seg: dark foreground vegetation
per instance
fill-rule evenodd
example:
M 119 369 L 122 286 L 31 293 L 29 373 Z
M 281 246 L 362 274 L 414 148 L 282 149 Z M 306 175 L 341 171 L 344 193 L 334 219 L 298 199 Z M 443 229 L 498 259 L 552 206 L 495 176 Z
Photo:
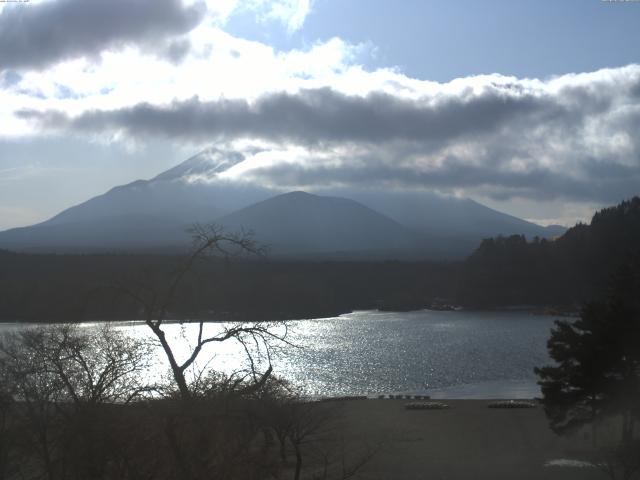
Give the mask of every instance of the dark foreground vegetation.
M 521 236 L 485 240 L 464 264 L 460 285 L 459 297 L 467 304 L 486 307 L 501 305 L 551 305 L 578 306 L 587 301 L 600 296 L 606 291 L 612 275 L 623 265 L 628 264 L 632 258 L 640 254 L 640 196 L 597 212 L 589 225 L 579 224 L 554 241 L 535 239 L 528 241 Z
M 515 305 L 554 307 L 570 311 L 604 291 L 612 273 L 640 250 L 640 198 L 635 198 L 596 213 L 590 225 L 579 224 L 554 241 L 516 236 L 486 239 L 465 262 L 414 262 L 282 261 L 256 256 L 228 259 L 212 258 L 194 265 L 167 307 L 171 318 L 201 318 L 270 320 L 329 316 L 357 309 L 407 310 L 425 308 L 446 308 L 447 304 L 474 308 L 491 308 Z M 121 291 L 164 290 L 173 280 L 185 257 L 161 255 L 33 255 L 0 251 L 0 320 L 38 322 L 98 319 L 136 319 L 145 316 L 141 305 Z
M 166 333 L 166 320 L 171 318 L 171 306 L 202 259 L 214 253 L 229 256 L 245 253 L 261 254 L 249 236 L 228 234 L 216 227 L 194 227 L 192 252 L 177 264 L 170 274 L 156 283 L 156 272 L 144 282 L 117 283 L 97 289 L 130 301 L 141 313 L 147 335 L 132 339 L 105 322 L 100 329 L 83 328 L 71 323 L 23 328 L 0 336 L 0 479 L 165 479 L 198 480 L 208 478 L 234 479 L 291 478 L 298 480 L 306 467 L 306 478 L 349 478 L 371 455 L 370 451 L 343 445 L 336 455 L 335 410 L 329 405 L 302 398 L 294 389 L 273 375 L 272 358 L 274 350 L 289 345 L 286 322 L 234 323 L 207 330 L 202 320 L 191 339 L 184 330 L 177 339 Z M 205 356 L 205 347 L 226 342 L 237 342 L 245 354 L 245 366 L 223 375 L 210 350 Z M 165 376 L 157 375 L 166 368 Z
M 189 393 L 187 398 L 171 377 L 152 383 L 144 374 L 151 360 L 149 343 L 142 340 L 132 340 L 105 324 L 101 330 L 78 329 L 68 325 L 31 328 L 3 337 L 0 343 L 0 479 L 84 479 L 170 479 L 195 480 L 209 478 L 232 479 L 281 478 L 349 478 L 372 456 L 373 449 L 365 444 L 346 444 L 341 442 L 338 410 L 335 403 L 306 401 L 287 384 L 268 374 L 257 383 L 251 375 L 225 377 L 212 371 L 203 371 L 188 385 Z
M 288 262 L 249 258 L 227 260 L 209 259 L 196 265 L 183 282 L 168 310 L 172 318 L 256 319 L 261 320 L 319 317 L 335 315 L 357 309 L 382 308 L 400 310 L 424 308 L 431 299 L 452 298 L 457 266 L 449 264 L 410 262 Z M 0 319 L 6 321 L 46 322 L 51 321 L 73 321 L 95 319 L 141 319 L 144 313 L 135 302 L 112 287 L 117 286 L 135 289 L 148 285 L 160 289 L 169 284 L 176 269 L 184 258 L 180 256 L 128 255 L 41 255 L 5 253 L 0 253 Z
M 537 368 L 543 395 L 542 402 L 553 431 L 562 435 L 574 433 L 588 425 L 591 429 L 593 443 L 599 453 L 598 463 L 603 467 L 612 479 L 632 479 L 640 475 L 640 434 L 637 430 L 637 425 L 640 420 L 640 257 L 636 257 L 619 269 L 613 277 L 603 300 L 595 300 L 584 304 L 579 319 L 574 321 L 557 321 L 548 343 L 550 356 L 555 360 L 555 365 Z

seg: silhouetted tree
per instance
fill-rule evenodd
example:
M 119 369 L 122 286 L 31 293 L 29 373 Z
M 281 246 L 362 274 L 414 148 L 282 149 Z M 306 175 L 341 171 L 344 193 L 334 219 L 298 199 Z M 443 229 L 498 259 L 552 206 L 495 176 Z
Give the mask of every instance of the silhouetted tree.
M 587 299 L 595 298 L 603 292 L 611 275 L 633 254 L 637 254 L 640 247 L 640 197 L 634 197 L 615 206 L 597 212 L 589 225 L 577 224 L 560 237 L 551 241 L 533 239 L 530 243 L 520 235 L 493 238 L 484 240 L 472 255 L 464 262 L 461 279 L 461 303 L 485 307 L 530 304 L 549 306 L 553 305 L 571 308 Z
M 285 341 L 286 327 L 281 331 L 276 330 L 284 325 L 264 322 L 238 323 L 223 327 L 221 331 L 211 334 L 205 334 L 205 320 L 198 320 L 195 342 L 186 358 L 181 361 L 177 359 L 171 340 L 167 338 L 164 328 L 170 309 L 185 278 L 192 272 L 199 261 L 211 256 L 228 258 L 246 254 L 262 256 L 265 250 L 256 243 L 251 234 L 246 232 L 235 233 L 226 233 L 222 227 L 214 224 L 205 226 L 196 225 L 192 228 L 193 246 L 190 253 L 171 275 L 167 285 L 163 288 L 147 284 L 136 289 L 123 285 L 116 287 L 119 291 L 128 296 L 139 305 L 143 313 L 145 323 L 159 342 L 168 361 L 176 388 L 183 399 L 193 398 L 193 390 L 190 386 L 186 373 L 195 363 L 205 346 L 230 340 L 237 340 L 245 350 L 250 366 L 249 376 L 255 381 L 251 388 L 259 388 L 269 377 L 272 371 L 270 351 L 272 341 Z M 268 365 L 266 371 L 258 373 L 258 367 L 253 357 L 256 352 L 265 354 Z
M 45 477 L 50 480 L 68 478 L 99 478 L 111 459 L 117 440 L 108 427 L 112 420 L 105 405 L 128 402 L 147 389 L 142 374 L 148 366 L 149 347 L 145 342 L 127 337 L 107 324 L 97 329 L 82 329 L 69 324 L 25 329 L 0 337 L 0 379 L 14 402 L 10 406 L 12 429 L 11 444 L 20 446 L 23 454 L 19 463 L 29 475 L 37 474 L 35 478 Z
M 557 362 L 556 366 L 536 368 L 543 395 L 542 401 L 552 429 L 559 433 L 564 433 L 601 419 L 622 418 L 620 449 L 626 451 L 634 444 L 634 426 L 640 415 L 640 263 L 637 257 L 618 271 L 613 280 L 607 300 L 588 303 L 583 309 L 579 320 L 574 322 L 557 321 L 548 343 L 550 355 Z M 630 472 L 640 465 L 628 466 L 624 468 L 623 478 L 629 478 Z

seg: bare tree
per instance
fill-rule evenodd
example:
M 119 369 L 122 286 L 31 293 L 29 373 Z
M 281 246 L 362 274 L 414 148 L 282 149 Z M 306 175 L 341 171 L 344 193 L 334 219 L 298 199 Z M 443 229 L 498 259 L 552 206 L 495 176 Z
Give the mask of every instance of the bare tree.
M 45 334 L 44 329 L 35 328 L 4 335 L 0 343 L 0 370 L 3 374 L 3 382 L 10 387 L 11 394 L 17 400 L 13 414 L 19 418 L 20 425 L 24 427 L 24 435 L 20 440 L 20 447 L 29 461 L 25 462 L 34 470 L 43 472 L 43 477 L 52 480 L 56 478 L 55 471 L 56 458 L 60 456 L 56 434 L 59 416 L 53 406 L 64 400 L 64 387 L 59 379 L 54 375 L 44 356 L 39 355 Z M 13 442 L 18 443 L 14 437 Z
M 182 399 L 189 399 L 193 397 L 194 389 L 189 383 L 186 371 L 195 366 L 199 356 L 206 345 L 220 343 L 230 340 L 238 341 L 246 353 L 249 364 L 249 375 L 253 380 L 252 388 L 260 388 L 272 373 L 271 356 L 272 347 L 274 342 L 286 341 L 286 324 L 270 322 L 236 323 L 225 326 L 219 331 L 213 334 L 205 333 L 205 320 L 197 320 L 197 332 L 190 352 L 186 359 L 180 360 L 176 357 L 174 346 L 168 337 L 164 327 L 168 320 L 168 316 L 179 289 L 188 274 L 192 272 L 198 262 L 210 257 L 221 257 L 227 259 L 244 255 L 262 256 L 265 252 L 254 240 L 250 232 L 226 233 L 222 227 L 214 224 L 205 226 L 197 224 L 190 231 L 193 238 L 193 245 L 190 253 L 171 275 L 167 286 L 160 288 L 147 284 L 140 285 L 135 289 L 121 284 L 116 287 L 118 291 L 132 299 L 140 308 L 144 316 L 144 321 L 158 341 L 169 364 L 175 385 Z M 262 353 L 267 363 L 266 371 L 260 372 L 255 357 L 256 352 Z
M 0 368 L 3 384 L 9 387 L 10 394 L 15 400 L 11 413 L 20 430 L 18 438 L 12 438 L 12 444 L 20 443 L 26 460 L 22 462 L 22 467 L 35 478 L 44 476 L 50 480 L 69 477 L 72 470 L 76 476 L 96 478 L 96 472 L 107 464 L 113 438 L 107 438 L 105 425 L 110 425 L 108 404 L 127 403 L 148 389 L 142 381 L 142 374 L 148 366 L 149 346 L 146 342 L 129 338 L 106 324 L 97 329 L 82 328 L 72 325 L 58 325 L 47 327 L 30 327 L 0 338 Z
M 70 402 L 77 405 L 111 402 L 127 402 L 151 388 L 140 379 L 150 364 L 151 345 L 147 342 L 129 337 L 117 331 L 108 323 L 96 328 L 80 328 L 70 323 L 47 327 L 29 328 L 5 337 L 0 343 L 4 366 L 11 375 L 21 398 L 29 398 L 30 393 L 39 388 L 34 382 L 38 381 L 55 390 L 55 396 L 50 400 Z

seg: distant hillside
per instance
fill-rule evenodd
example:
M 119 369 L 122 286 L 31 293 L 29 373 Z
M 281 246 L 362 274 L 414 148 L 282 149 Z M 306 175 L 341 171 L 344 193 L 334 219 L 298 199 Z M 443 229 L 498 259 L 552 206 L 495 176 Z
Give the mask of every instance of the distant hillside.
M 358 309 L 391 308 L 405 310 L 426 307 L 432 298 L 450 298 L 456 270 L 449 263 L 368 261 L 305 261 L 232 259 L 228 262 L 214 261 L 200 262 L 182 283 L 171 306 L 170 314 L 173 319 L 192 319 L 197 318 L 251 320 L 294 319 L 332 316 Z M 105 286 L 126 286 L 133 291 L 145 286 L 164 292 L 172 278 L 171 274 L 184 259 L 179 255 L 106 254 L 68 255 L 0 253 L 0 322 L 38 322 L 118 319 L 123 320 L 140 319 L 139 305 Z
M 635 197 L 617 205 L 597 212 L 589 225 L 579 224 L 554 241 L 540 240 L 528 241 L 521 235 L 485 239 L 464 264 L 460 296 L 466 303 L 481 306 L 537 304 L 556 305 L 578 304 L 604 292 L 610 276 L 623 264 L 640 254 L 640 197 Z
M 348 196 L 370 207 L 418 233 L 422 236 L 427 250 L 434 253 L 432 258 L 443 259 L 463 259 L 473 252 L 484 238 L 501 235 L 506 236 L 517 234 L 532 239 L 536 236 L 550 239 L 563 234 L 567 228 L 557 225 L 546 227 L 492 209 L 470 199 L 444 196 L 428 192 L 387 192 L 355 191 Z
M 561 235 L 565 232 L 567 228 L 557 225 L 545 227 L 502 212 L 497 211 L 468 198 L 448 197 L 426 192 L 417 193 L 413 192 L 389 194 L 383 194 L 372 192 L 355 192 L 348 196 L 392 218 L 406 226 L 427 235 L 448 235 L 474 239 L 474 244 L 469 253 L 475 249 L 481 240 L 490 236 L 520 234 L 532 238 L 536 236 L 550 238 Z
M 44 223 L 48 225 L 81 222 L 98 222 L 104 218 L 111 219 L 128 217 L 132 219 L 146 217 L 163 219 L 169 224 L 190 225 L 195 222 L 211 222 L 216 218 L 257 201 L 267 198 L 272 194 L 257 188 L 248 189 L 240 185 L 232 186 L 216 181 L 221 173 L 243 160 L 242 155 L 233 155 L 213 148 L 209 148 L 149 180 L 138 180 L 125 185 L 114 187 L 107 192 L 65 210 Z
M 138 180 L 128 184 L 112 188 L 107 192 L 63 211 L 46 221 L 36 225 L 8 230 L 0 233 L 0 247 L 19 251 L 77 253 L 127 251 L 181 252 L 191 242 L 186 230 L 196 222 L 209 223 L 221 216 L 259 200 L 269 197 L 271 193 L 261 189 L 216 182 L 218 175 L 244 159 L 241 155 L 230 155 L 213 148 L 209 148 L 149 180 Z
M 374 308 L 404 310 L 456 304 L 471 308 L 521 305 L 573 307 L 602 293 L 611 272 L 631 257 L 640 254 L 640 198 L 634 198 L 617 206 L 597 212 L 590 225 L 577 225 L 555 241 L 537 238 L 530 240 L 521 235 L 501 236 L 484 240 L 465 262 L 383 261 L 338 261 L 271 258 L 264 261 L 216 261 L 199 263 L 181 289 L 171 309 L 172 318 L 211 318 L 268 319 L 324 317 L 352 310 Z M 94 319 L 136 319 L 140 314 L 137 305 L 100 287 L 116 284 L 138 288 L 149 283 L 159 289 L 169 280 L 181 255 L 46 255 L 18 254 L 0 250 L 0 321 L 35 321 Z M 354 201 L 295 192 L 263 201 L 225 217 L 228 225 L 251 226 L 276 248 L 280 237 L 292 242 L 285 248 L 316 248 L 319 241 L 324 246 L 350 245 L 354 248 L 382 249 L 413 242 L 413 233 L 398 223 Z
M 40 224 L 0 232 L 0 248 L 27 252 L 72 253 L 125 252 L 131 253 L 152 252 L 163 253 L 182 252 L 191 242 L 186 230 L 195 223 L 224 223 L 230 230 L 242 227 L 258 231 L 261 240 L 272 245 L 272 253 L 282 256 L 312 259 L 460 259 L 470 254 L 484 237 L 499 235 L 523 234 L 529 236 L 552 237 L 564 231 L 562 227 L 548 228 L 493 210 L 471 200 L 442 196 L 427 192 L 363 191 L 340 189 L 333 192 L 317 188 L 324 193 L 313 197 L 294 192 L 288 197 L 275 188 L 263 188 L 243 181 L 229 181 L 225 174 L 244 160 L 243 155 L 211 147 L 153 178 L 115 187 L 103 194 L 69 208 Z
M 81 220 L 71 220 L 63 222 L 46 222 L 29 227 L 16 228 L 0 233 L 0 242 L 5 246 L 17 251 L 26 251 L 34 253 L 86 253 L 112 251 L 127 252 L 167 252 L 184 251 L 183 247 L 191 239 L 185 230 L 189 225 L 176 220 L 153 217 L 148 215 L 123 214 L 118 216 Z
M 268 199 L 223 217 L 217 221 L 228 230 L 233 231 L 243 228 L 253 231 L 258 242 L 268 246 L 271 254 L 293 256 L 297 254 L 324 255 L 356 254 L 361 257 L 367 256 L 398 257 L 418 256 L 422 247 L 420 236 L 393 220 L 359 203 L 349 199 L 314 195 L 303 192 L 292 192 Z

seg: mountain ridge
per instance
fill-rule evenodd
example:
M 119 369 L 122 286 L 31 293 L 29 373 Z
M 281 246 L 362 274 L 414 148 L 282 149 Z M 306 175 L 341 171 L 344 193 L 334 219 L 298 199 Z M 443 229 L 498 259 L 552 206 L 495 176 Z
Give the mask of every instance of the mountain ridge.
M 377 251 L 381 258 L 460 258 L 471 253 L 483 238 L 498 235 L 521 234 L 544 237 L 558 235 L 546 228 L 486 207 L 472 200 L 444 197 L 429 193 L 397 193 L 348 190 L 312 192 L 286 192 L 221 178 L 220 174 L 244 161 L 244 157 L 236 152 L 225 152 L 212 146 L 148 180 L 138 180 L 114 187 L 102 194 L 64 210 L 46 221 L 30 226 L 0 232 L 0 247 L 22 251 L 87 252 L 148 248 L 173 250 L 186 247 L 190 241 L 184 230 L 195 223 L 221 223 L 230 228 L 261 226 L 259 234 L 278 246 L 275 250 L 281 255 L 292 253 L 298 255 L 340 252 L 357 257 L 363 252 Z M 242 223 L 238 219 L 247 214 L 243 211 L 276 197 L 281 199 L 268 203 L 275 218 L 280 218 L 277 228 L 272 228 L 256 215 Z M 327 233 L 336 229 L 338 218 L 345 227 L 355 228 L 353 233 L 342 231 L 343 246 Z M 304 198 L 308 211 L 293 215 L 292 210 Z M 312 198 L 325 204 L 322 208 L 309 203 Z M 356 224 L 363 228 L 359 235 L 355 230 Z M 318 226 L 320 215 L 326 225 Z M 285 252 L 287 243 L 292 251 Z
M 418 251 L 420 247 L 419 236 L 399 223 L 360 203 L 346 198 L 315 195 L 301 191 L 293 191 L 273 197 L 244 208 L 218 219 L 218 223 L 230 230 L 248 228 L 254 232 L 258 241 L 270 245 L 273 253 L 278 254 L 348 252 L 388 252 L 397 256 Z

